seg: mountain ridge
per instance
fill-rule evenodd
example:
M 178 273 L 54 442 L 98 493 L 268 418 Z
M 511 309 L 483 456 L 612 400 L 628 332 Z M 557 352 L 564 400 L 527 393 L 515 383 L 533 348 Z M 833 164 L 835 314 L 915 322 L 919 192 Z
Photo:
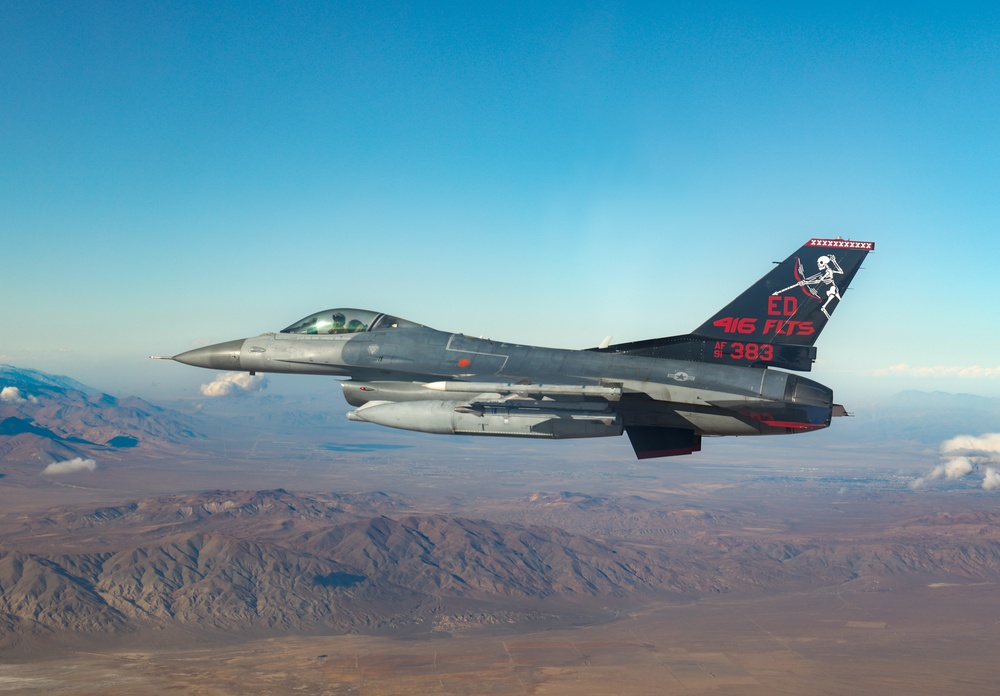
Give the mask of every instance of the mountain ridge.
M 93 459 L 107 453 L 134 448 L 145 449 L 166 447 L 202 437 L 194 420 L 184 414 L 160 407 L 134 396 L 117 398 L 67 377 L 0 364 L 0 462 L 54 462 L 76 457 Z
M 687 507 L 660 511 L 638 496 L 588 497 L 578 494 L 539 494 L 514 502 L 565 501 L 585 505 L 590 514 L 616 519 L 622 508 L 643 509 L 685 524 L 677 535 L 609 541 L 548 526 L 418 511 L 404 499 L 379 493 L 298 494 L 280 490 L 222 491 L 132 500 L 114 506 L 59 508 L 31 520 L 6 519 L 0 556 L 0 635 L 6 641 L 41 635 L 123 635 L 151 630 L 267 635 L 295 633 L 430 632 L 532 621 L 582 612 L 597 621 L 603 607 L 664 599 L 687 600 L 720 594 L 814 589 L 844 585 L 886 587 L 919 579 L 953 582 L 995 581 L 1000 572 L 1000 515 L 979 509 L 904 517 L 882 529 L 864 530 L 840 541 L 766 524 L 745 515 L 698 515 Z

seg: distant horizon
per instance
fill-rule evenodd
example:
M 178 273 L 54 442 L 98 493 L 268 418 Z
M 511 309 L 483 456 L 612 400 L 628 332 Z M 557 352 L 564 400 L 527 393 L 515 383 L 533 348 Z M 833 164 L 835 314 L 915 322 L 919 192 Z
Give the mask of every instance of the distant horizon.
M 919 391 L 910 389 L 874 401 L 849 404 L 850 418 L 836 418 L 830 427 L 816 432 L 780 437 L 763 436 L 707 438 L 700 453 L 658 463 L 662 467 L 730 464 L 751 466 L 769 462 L 838 469 L 847 465 L 905 472 L 919 486 L 924 479 L 971 477 L 967 485 L 976 485 L 976 476 L 1000 470 L 1000 435 L 995 434 L 1000 413 L 1000 399 L 960 393 Z M 295 438 L 298 426 L 325 430 L 327 439 L 316 445 L 317 451 L 353 453 L 399 450 L 405 460 L 449 461 L 466 457 L 487 462 L 513 456 L 528 461 L 619 461 L 637 465 L 626 437 L 591 440 L 557 440 L 430 435 L 347 421 L 349 407 L 331 380 L 297 378 L 289 375 L 272 375 L 273 385 L 263 380 L 253 392 L 237 389 L 230 391 L 206 390 L 201 394 L 172 399 L 149 398 L 140 394 L 118 394 L 117 398 L 137 397 L 196 419 L 206 416 L 215 427 L 228 420 L 234 424 L 257 423 L 255 438 Z M 31 387 L 9 387 L 0 374 L 0 406 L 27 402 L 36 398 Z M 55 384 L 63 377 L 99 392 L 102 388 L 67 375 L 56 375 Z M 20 368 L 0 364 L 1 373 Z M 53 377 L 43 372 L 42 381 Z

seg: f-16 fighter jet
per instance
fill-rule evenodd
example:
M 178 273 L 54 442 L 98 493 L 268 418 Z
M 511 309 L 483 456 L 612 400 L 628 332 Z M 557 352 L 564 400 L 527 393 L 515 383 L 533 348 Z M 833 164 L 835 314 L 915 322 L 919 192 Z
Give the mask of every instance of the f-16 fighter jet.
M 347 402 L 356 408 L 347 414 L 351 420 L 428 433 L 546 438 L 583 438 L 628 435 L 638 459 L 690 454 L 700 450 L 703 436 L 738 436 L 801 433 L 829 427 L 833 416 L 847 415 L 826 386 L 784 370 L 809 371 L 817 353 L 814 345 L 874 243 L 837 239 L 812 239 L 691 333 L 576 351 L 521 345 L 441 331 L 381 312 L 347 308 L 329 309 L 311 315 L 278 332 L 194 349 L 165 359 L 216 370 L 307 374 L 347 377 L 340 382 Z

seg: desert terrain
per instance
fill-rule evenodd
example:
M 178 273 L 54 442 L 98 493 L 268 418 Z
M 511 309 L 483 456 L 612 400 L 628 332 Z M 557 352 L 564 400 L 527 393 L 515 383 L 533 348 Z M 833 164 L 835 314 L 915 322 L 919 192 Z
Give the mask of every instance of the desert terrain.
M 714 441 L 698 456 L 638 462 L 623 442 L 534 442 L 433 437 L 347 427 L 335 415 L 243 404 L 224 414 L 204 410 L 149 412 L 147 405 L 90 397 L 102 409 L 131 409 L 135 430 L 114 430 L 115 411 L 105 411 L 101 428 L 91 412 L 73 432 L 51 407 L 11 429 L 0 471 L 0 692 L 31 694 L 191 693 L 196 694 L 610 694 L 987 693 L 1000 677 L 994 650 L 1000 636 L 1000 519 L 995 494 L 959 479 L 913 489 L 914 478 L 935 462 L 933 446 L 915 439 L 853 437 L 858 420 L 837 431 L 775 443 L 742 440 Z M 45 450 L 37 439 L 97 465 L 57 475 L 42 475 Z M 102 445 L 130 436 L 138 446 Z

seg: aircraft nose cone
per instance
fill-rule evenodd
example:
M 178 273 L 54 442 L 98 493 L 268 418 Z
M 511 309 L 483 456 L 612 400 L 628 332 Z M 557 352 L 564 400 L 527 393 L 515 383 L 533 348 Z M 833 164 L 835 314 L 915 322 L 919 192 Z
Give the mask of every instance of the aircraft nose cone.
M 195 349 L 173 356 L 173 360 L 188 365 L 213 369 L 226 370 L 240 370 L 240 354 L 245 338 L 207 346 Z

